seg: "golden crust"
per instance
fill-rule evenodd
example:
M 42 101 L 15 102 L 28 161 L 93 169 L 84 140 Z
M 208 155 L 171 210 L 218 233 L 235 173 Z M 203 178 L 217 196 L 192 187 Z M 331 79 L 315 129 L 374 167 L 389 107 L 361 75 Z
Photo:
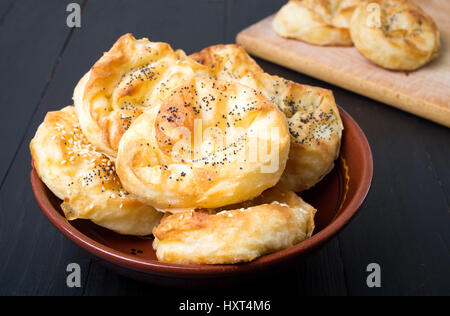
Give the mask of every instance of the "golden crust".
M 279 35 L 287 38 L 291 38 L 322 46 L 349 46 L 353 45 L 349 30 L 349 26 L 352 15 L 357 6 L 362 0 L 290 0 L 276 15 L 273 24 L 273 28 Z
M 152 207 L 145 205 L 129 195 L 122 187 L 114 169 L 114 164 L 105 156 L 94 150 L 82 133 L 73 106 L 68 106 L 61 110 L 47 113 L 44 121 L 40 126 L 30 144 L 30 149 L 35 169 L 42 180 L 55 195 L 64 201 L 61 206 L 67 218 L 73 220 L 78 218 L 89 219 L 97 224 L 122 234 L 137 235 L 150 235 L 153 228 L 158 223 L 162 215 Z
M 103 55 L 80 81 L 74 90 L 74 102 L 82 129 L 88 140 L 100 151 L 111 157 L 115 157 L 120 139 L 133 120 L 142 113 L 143 108 L 153 106 L 163 100 L 167 95 L 169 90 L 179 85 L 183 80 L 187 80 L 196 74 L 200 74 L 204 71 L 204 67 L 188 58 L 181 50 L 174 51 L 168 43 L 150 42 L 147 38 L 136 40 L 130 33 L 120 37 L 110 50 Z
M 239 80 L 244 77 L 251 74 L 264 72 L 264 71 L 251 56 L 247 54 L 243 47 L 237 44 L 220 44 L 205 48 L 201 51 L 190 55 L 189 57 L 201 64 L 207 66 L 212 77 L 216 78 L 223 74 L 227 76 L 222 80 L 233 81 Z
M 410 1 L 398 0 L 374 0 L 367 3 L 361 4 L 355 12 L 351 24 L 351 35 L 356 47 L 360 53 L 373 62 L 387 69 L 395 70 L 412 71 L 424 65 L 434 59 L 438 54 L 440 50 L 440 33 L 433 19 L 429 16 L 419 7 Z M 377 8 L 379 8 L 379 19 L 377 22 Z
M 231 264 L 251 261 L 265 254 L 285 249 L 303 241 L 311 236 L 314 229 L 314 217 L 316 210 L 292 192 L 270 189 L 254 200 L 237 205 L 228 207 L 224 210 L 212 210 L 190 211 L 165 216 L 159 225 L 154 230 L 155 240 L 154 244 L 158 260 L 165 262 L 184 264 Z
M 255 197 L 276 184 L 284 170 L 288 155 L 290 140 L 287 123 L 283 114 L 270 102 L 258 92 L 240 84 L 197 78 L 177 88 L 163 104 L 147 110 L 135 120 L 121 140 L 116 163 L 118 174 L 125 188 L 142 200 L 160 209 L 173 208 L 215 208 L 247 200 Z
M 313 186 L 332 170 L 334 164 L 334 160 L 338 157 L 343 126 L 332 92 L 328 90 L 299 84 L 265 73 L 245 51 L 240 45 L 216 45 L 189 56 L 211 68 L 211 76 L 220 80 L 234 80 L 262 92 L 265 97 L 273 102 L 287 117 L 291 139 L 291 146 L 287 166 L 279 185 L 285 189 L 300 192 Z

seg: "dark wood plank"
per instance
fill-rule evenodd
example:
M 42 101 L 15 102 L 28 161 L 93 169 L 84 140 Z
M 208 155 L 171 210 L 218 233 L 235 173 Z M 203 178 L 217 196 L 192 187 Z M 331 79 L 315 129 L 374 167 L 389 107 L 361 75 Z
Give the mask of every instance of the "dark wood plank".
M 224 32 L 223 25 L 223 0 L 199 0 L 194 3 L 181 0 L 163 1 L 152 1 L 132 0 L 126 1 L 116 0 L 88 1 L 79 34 L 74 40 L 74 45 L 78 45 L 76 53 L 81 54 L 79 59 L 85 61 L 85 66 L 80 71 L 87 71 L 94 62 L 122 35 L 126 33 L 131 33 L 137 38 L 147 37 L 152 41 L 161 41 L 168 42 L 175 49 L 181 48 L 188 53 L 192 53 L 221 40 Z
M 448 294 L 450 290 L 450 278 L 447 272 L 450 261 L 447 245 L 450 235 L 448 228 L 449 215 L 447 198 L 429 165 L 427 151 L 435 154 L 436 159 L 449 158 L 442 150 L 443 142 L 448 142 L 450 134 L 448 129 L 412 115 L 388 108 L 386 106 L 346 92 L 341 94 L 340 89 L 334 89 L 338 100 L 355 118 L 366 133 L 372 148 L 375 164 L 374 179 L 371 192 L 358 218 L 341 235 L 343 252 L 347 268 L 350 294 L 418 295 L 423 294 Z M 383 288 L 374 290 L 367 287 L 364 280 L 367 276 L 366 267 L 371 262 L 380 263 L 383 275 Z M 448 174 L 448 170 L 438 174 Z
M 346 268 L 342 259 L 340 256 L 341 251 L 339 238 L 335 238 L 324 247 L 303 261 L 299 261 L 296 273 L 297 290 L 293 293 L 294 295 L 317 296 L 343 296 L 348 295 L 348 291 L 346 281 Z
M 441 189 L 442 193 L 446 198 L 447 204 L 447 210 L 450 215 L 450 166 L 449 162 L 450 152 L 450 130 L 444 131 L 438 128 L 427 129 L 426 137 L 424 134 L 421 140 L 424 144 L 426 156 L 428 162 L 427 167 L 434 175 Z M 428 139 L 433 139 L 433 144 L 429 143 Z M 448 242 L 446 246 L 450 246 Z
M 448 294 L 450 289 L 450 279 L 447 272 L 450 256 L 442 240 L 449 241 L 448 221 L 449 217 L 447 199 L 429 165 L 427 151 L 433 151 L 437 157 L 450 157 L 441 151 L 443 141 L 449 140 L 449 130 L 440 126 L 397 110 L 388 109 L 383 105 L 355 95 L 342 94 L 335 88 L 337 98 L 359 123 L 365 131 L 373 150 L 375 164 L 374 179 L 371 192 L 361 213 L 352 225 L 341 234 L 343 251 L 349 273 L 350 294 L 386 294 L 393 295 Z M 379 290 L 369 289 L 365 283 L 366 274 L 365 267 L 372 262 L 381 264 L 383 275 L 383 288 Z
M 237 34 L 245 28 L 257 22 L 279 10 L 279 8 L 287 2 L 286 0 L 273 0 L 269 1 L 265 0 L 225 0 L 226 28 L 224 43 L 235 43 L 235 38 Z
M 3 110 L 0 120 L 0 135 L 9 135 L 0 139 L 0 145 L 2 149 L 0 156 L 0 183 L 2 182 L 24 134 L 28 124 L 51 78 L 51 74 L 56 66 L 58 57 L 70 31 L 66 26 L 66 19 L 65 2 L 56 0 L 48 1 L 43 1 L 38 5 L 33 0 L 19 0 L 6 7 L 7 1 L 1 5 L 4 16 L 0 28 L 0 40 L 2 44 L 0 63 L 0 72 L 2 76 L 2 84 L 0 88 L 0 100 Z
M 2 137 L 2 145 L 6 148 L 1 157 L 2 176 L 8 170 L 7 176 L 2 183 L 0 195 L 0 248 L 4 253 L 5 259 L 0 267 L 0 273 L 2 281 L 1 294 L 54 294 L 81 295 L 82 289 L 69 289 L 66 285 L 66 266 L 72 262 L 79 263 L 84 271 L 88 270 L 90 257 L 60 234 L 43 215 L 33 197 L 29 180 L 30 162 L 28 144 L 47 111 L 59 107 L 46 101 L 48 89 L 56 73 L 66 45 L 70 38 L 71 31 L 66 25 L 66 2 L 56 1 L 44 1 L 41 6 L 36 7 L 33 1 L 17 1 L 14 5 L 14 9 L 8 16 L 15 14 L 15 24 L 9 25 L 9 17 L 0 30 L 0 35 L 6 39 L 8 46 L 4 51 L 6 55 L 0 66 L 8 75 L 10 80 L 2 80 L 2 102 L 7 105 L 7 114 L 2 116 L 2 135 L 8 134 L 8 137 Z M 71 93 L 69 88 L 61 92 L 68 94 L 69 101 Z M 28 23 L 24 23 L 23 17 L 29 17 Z M 9 160 L 14 157 L 14 162 L 10 165 Z M 19 81 L 23 86 L 17 85 Z
M 5 0 L 0 2 L 0 27 L 4 22 L 9 13 L 11 12 L 14 6 L 14 0 Z

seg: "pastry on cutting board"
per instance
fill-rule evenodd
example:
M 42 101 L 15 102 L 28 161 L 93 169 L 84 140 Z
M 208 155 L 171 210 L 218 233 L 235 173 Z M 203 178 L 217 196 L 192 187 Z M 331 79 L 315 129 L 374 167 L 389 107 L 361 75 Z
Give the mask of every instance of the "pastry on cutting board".
M 351 35 L 357 50 L 364 56 L 379 66 L 392 70 L 411 71 L 418 69 L 438 56 L 440 49 L 440 32 L 432 18 L 411 1 L 401 0 L 372 0 L 360 5 L 355 12 L 351 22 Z

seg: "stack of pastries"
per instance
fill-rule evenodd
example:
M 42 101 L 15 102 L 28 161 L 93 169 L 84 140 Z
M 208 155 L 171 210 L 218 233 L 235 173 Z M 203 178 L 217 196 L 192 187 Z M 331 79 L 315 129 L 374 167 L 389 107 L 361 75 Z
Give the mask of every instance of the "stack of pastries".
M 92 67 L 81 79 L 74 90 L 74 105 L 47 114 L 30 144 L 34 167 L 43 182 L 62 202 L 61 207 L 68 220 L 86 219 L 121 234 L 140 236 L 154 235 L 154 246 L 158 260 L 171 263 L 188 264 L 230 264 L 250 261 L 263 255 L 290 247 L 310 237 L 313 232 L 316 209 L 302 200 L 296 193 L 311 188 L 330 172 L 339 153 L 343 125 L 332 93 L 323 89 L 299 84 L 265 73 L 239 45 L 216 45 L 188 57 L 182 50 L 175 51 L 167 43 L 154 43 L 145 38 L 138 40 L 126 33 Z
M 281 36 L 294 39 L 321 46 L 355 46 L 360 53 L 375 64 L 390 70 L 413 71 L 427 64 L 438 56 L 440 49 L 440 32 L 432 18 L 418 6 L 409 0 L 290 0 L 277 14 L 273 22 L 273 29 Z

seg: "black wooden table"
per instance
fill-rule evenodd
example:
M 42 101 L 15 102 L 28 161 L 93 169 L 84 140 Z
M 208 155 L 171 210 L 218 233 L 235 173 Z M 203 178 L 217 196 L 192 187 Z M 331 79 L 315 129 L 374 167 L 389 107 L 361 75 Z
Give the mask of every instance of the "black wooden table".
M 150 294 L 158 293 L 183 294 L 180 290 L 166 289 L 138 283 L 108 271 L 94 258 L 76 246 L 55 229 L 41 212 L 34 199 L 29 182 L 30 163 L 29 142 L 46 113 L 72 103 L 72 91 L 78 80 L 103 53 L 108 50 L 120 35 L 131 31 L 137 38 L 146 37 L 154 41 L 164 41 L 191 53 L 213 44 L 233 42 L 238 31 L 276 11 L 286 0 L 104 0 L 70 1 L 0 0 L 0 72 L 1 76 L 0 93 L 1 106 L 0 121 L 0 295 L 45 295 Z M 374 177 L 371 192 L 354 221 L 331 242 L 289 271 L 278 271 L 254 284 L 236 284 L 233 295 L 258 294 L 333 295 L 450 295 L 450 130 L 446 128 L 353 93 L 261 60 L 257 60 L 266 71 L 299 82 L 333 89 L 338 103 L 353 116 L 367 135 L 374 155 Z M 68 28 L 66 6 L 71 2 L 82 4 L 81 28 Z M 66 287 L 67 265 L 73 262 L 81 266 L 82 288 Z M 377 262 L 381 268 L 382 288 L 369 288 L 366 283 L 367 265 Z M 203 295 L 206 291 L 188 292 Z

